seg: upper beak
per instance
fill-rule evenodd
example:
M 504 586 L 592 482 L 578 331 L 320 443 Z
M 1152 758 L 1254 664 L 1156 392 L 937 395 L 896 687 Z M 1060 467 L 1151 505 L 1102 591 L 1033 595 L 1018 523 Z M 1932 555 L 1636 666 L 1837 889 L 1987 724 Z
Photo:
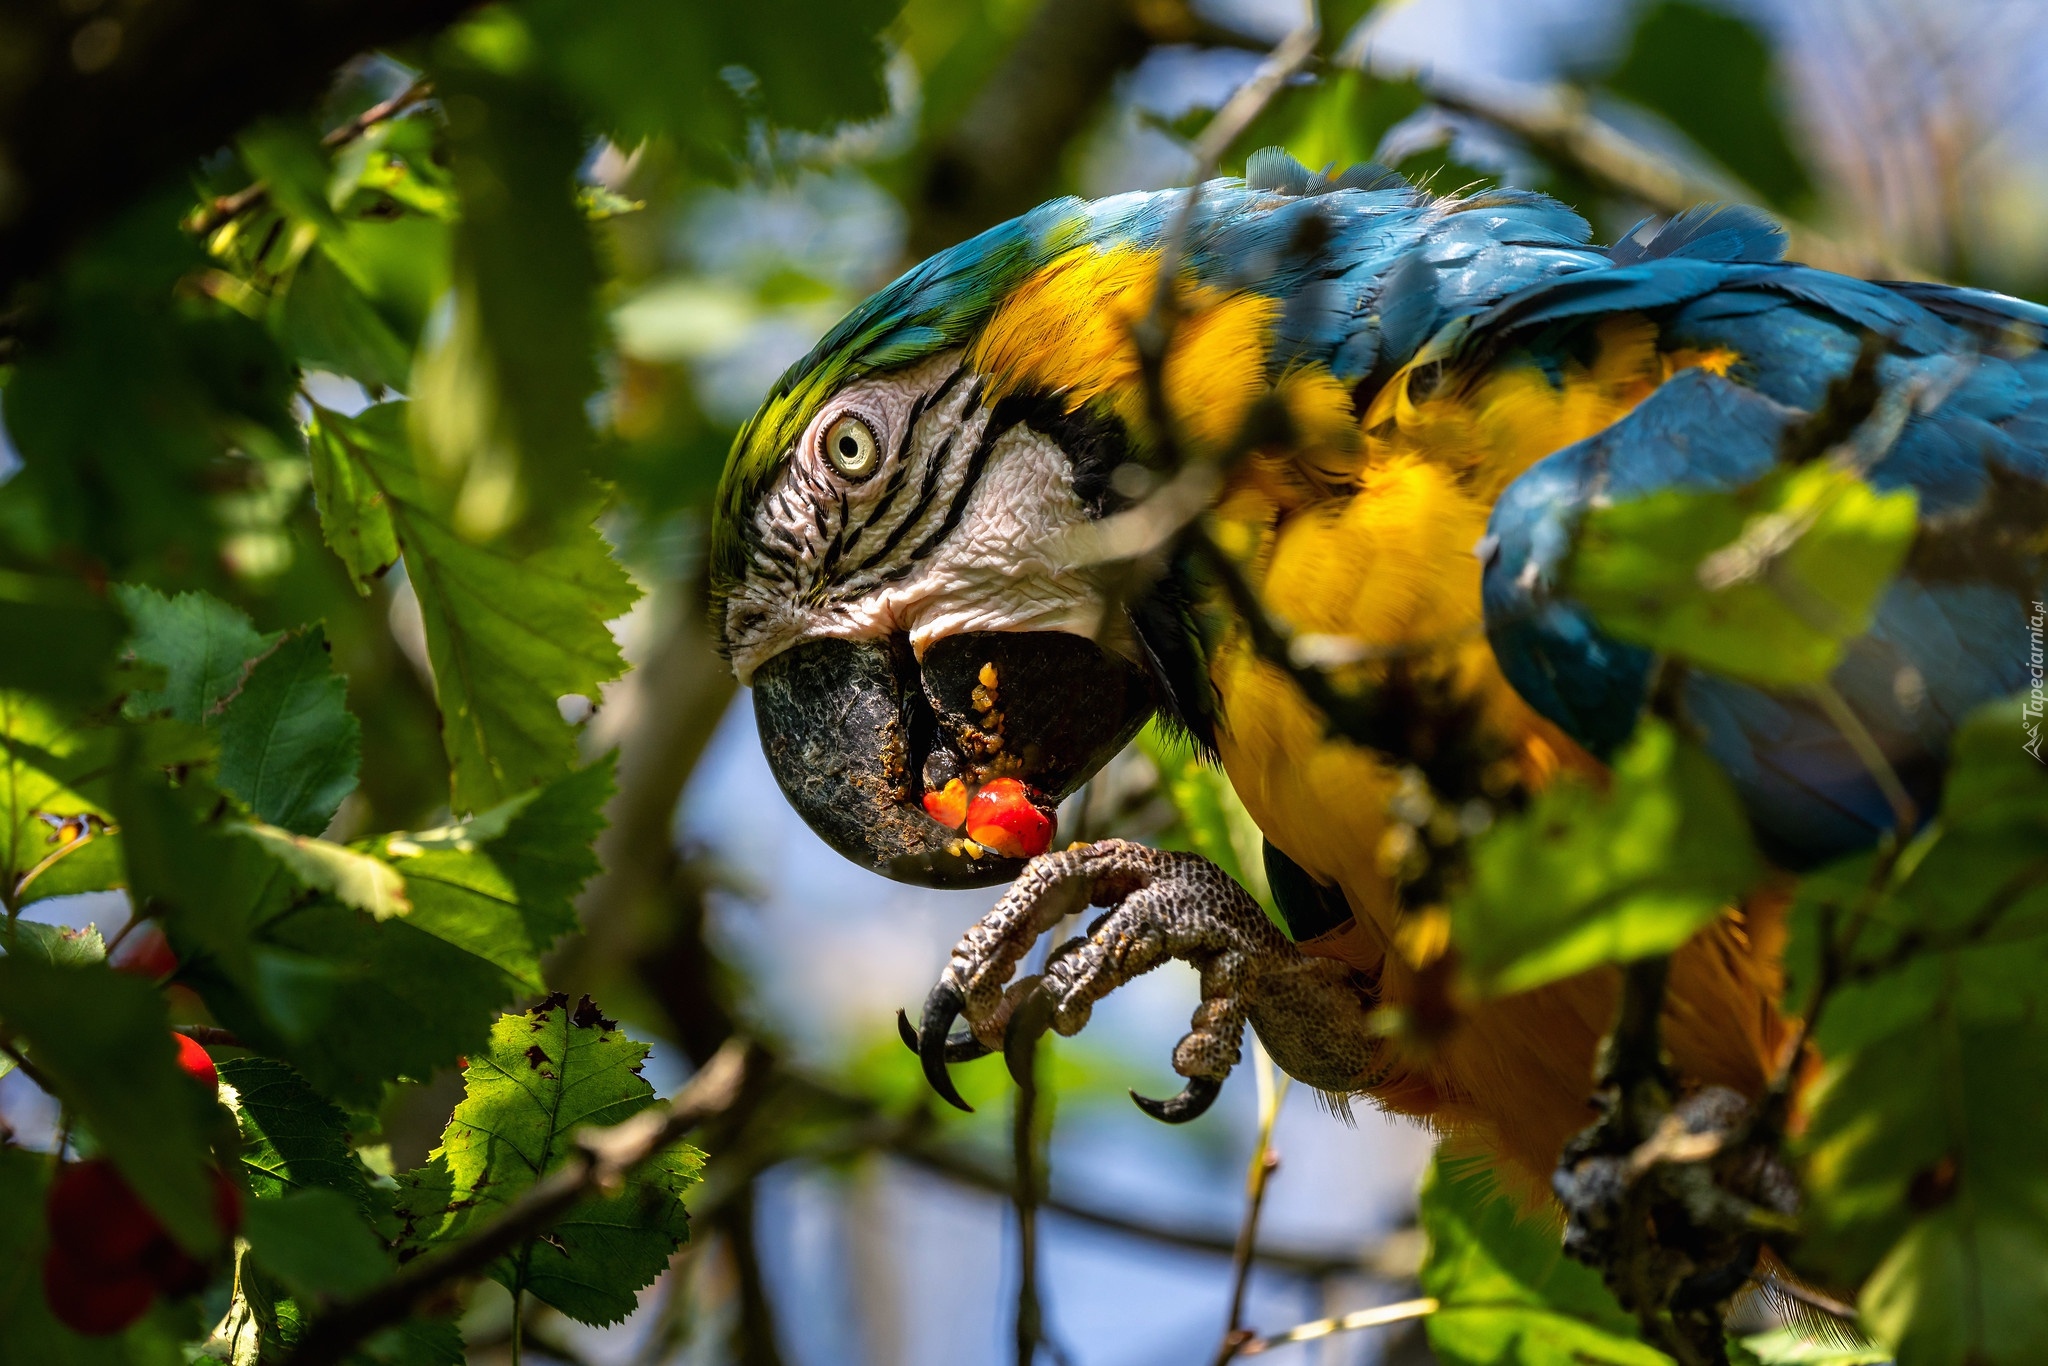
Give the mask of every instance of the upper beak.
M 1149 682 L 1141 669 L 1081 636 L 1060 632 L 977 632 L 947 636 L 931 644 L 920 664 L 904 636 L 883 640 L 818 639 L 789 649 L 758 668 L 753 681 L 756 715 L 766 756 L 785 795 L 815 832 L 842 855 L 897 880 L 932 886 L 983 886 L 1012 880 L 1023 863 L 976 842 L 937 793 L 964 798 L 1009 777 L 1021 783 L 1024 797 L 1046 819 L 1033 828 L 1049 841 L 1053 808 L 1128 742 L 1154 708 Z M 926 795 L 936 796 L 932 806 L 953 822 L 946 825 L 927 812 Z

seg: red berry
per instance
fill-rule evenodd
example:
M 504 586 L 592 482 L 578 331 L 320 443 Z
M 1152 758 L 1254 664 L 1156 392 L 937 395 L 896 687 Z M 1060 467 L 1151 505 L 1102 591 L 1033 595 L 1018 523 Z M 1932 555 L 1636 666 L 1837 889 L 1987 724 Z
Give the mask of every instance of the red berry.
M 205 1288 L 212 1274 L 209 1265 L 195 1258 L 166 1233 L 159 1236 L 143 1253 L 142 1264 L 158 1290 L 172 1297 L 181 1297 L 197 1293 Z M 239 1190 L 218 1168 L 211 1171 L 214 1188 L 214 1206 L 216 1223 L 229 1238 L 239 1232 L 242 1221 L 242 1198 Z
M 160 924 L 154 918 L 140 923 L 126 933 L 107 960 L 115 970 L 159 981 L 172 975 L 178 967 L 178 960 L 168 944 Z
M 975 794 L 967 814 L 967 833 L 977 844 L 999 855 L 1014 858 L 1029 858 L 1044 852 L 1050 845 L 1054 831 L 1054 821 L 1032 803 L 1022 783 L 1014 778 L 1000 778 L 988 784 Z
M 938 791 L 927 791 L 923 798 L 924 809 L 934 820 L 950 829 L 959 829 L 965 823 L 969 804 L 967 788 L 960 778 L 952 778 Z
M 55 1318 L 79 1334 L 99 1336 L 120 1332 L 146 1313 L 157 1290 L 153 1279 L 140 1269 L 111 1270 L 81 1262 L 59 1245 L 54 1244 L 47 1251 L 43 1267 L 45 1298 Z
M 205 1048 L 190 1036 L 174 1032 L 177 1048 L 177 1061 L 181 1069 L 195 1080 L 206 1087 L 209 1094 L 217 1097 L 219 1086 L 216 1068 Z
M 127 1271 L 135 1268 L 145 1250 L 162 1232 L 160 1224 L 113 1165 L 104 1159 L 94 1159 L 62 1168 L 51 1186 L 47 1203 L 47 1215 L 53 1247 L 61 1249 L 74 1263 L 90 1268 Z

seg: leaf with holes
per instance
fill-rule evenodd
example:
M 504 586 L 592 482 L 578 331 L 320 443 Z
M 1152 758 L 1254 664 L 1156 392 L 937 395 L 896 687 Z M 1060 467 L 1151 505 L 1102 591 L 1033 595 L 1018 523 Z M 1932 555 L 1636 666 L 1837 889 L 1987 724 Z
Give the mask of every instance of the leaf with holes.
M 401 1249 L 421 1250 L 458 1240 L 493 1219 L 513 1200 L 566 1160 L 577 1128 L 616 1124 L 656 1103 L 652 1089 L 638 1074 L 649 1048 L 629 1038 L 586 997 L 574 1007 L 559 993 L 528 1011 L 499 1017 L 487 1050 L 470 1056 L 466 1092 L 428 1165 L 401 1176 L 397 1208 Z M 527 1291 L 576 1320 L 593 1324 L 617 1323 L 634 1310 L 637 1290 L 654 1281 L 689 1230 L 682 1194 L 697 1181 L 703 1155 L 684 1144 L 668 1148 L 633 1175 L 616 1195 L 585 1199 L 545 1235 L 535 1237 L 493 1265 L 489 1273 L 514 1292 Z

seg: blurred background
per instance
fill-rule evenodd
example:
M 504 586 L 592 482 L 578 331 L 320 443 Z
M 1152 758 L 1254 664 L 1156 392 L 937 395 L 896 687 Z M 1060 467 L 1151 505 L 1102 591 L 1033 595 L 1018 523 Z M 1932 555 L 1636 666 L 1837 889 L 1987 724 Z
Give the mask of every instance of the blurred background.
M 854 302 L 922 256 L 1057 193 L 1095 196 L 1185 183 L 1191 136 L 1307 11 L 1288 0 L 911 0 L 883 35 L 889 111 L 877 121 L 801 136 L 755 122 L 740 154 L 716 160 L 658 145 L 593 147 L 583 177 L 616 211 L 604 224 L 611 337 L 595 420 L 608 437 L 621 496 L 605 528 L 648 595 L 615 629 L 636 668 L 601 699 L 563 699 L 593 754 L 622 750 L 622 784 L 580 937 L 560 950 L 551 975 L 659 1041 L 649 1076 L 667 1093 L 737 1028 L 773 1048 L 777 1064 L 753 1104 L 702 1143 L 713 1155 L 691 1242 L 625 1325 L 589 1330 L 536 1311 L 527 1354 L 572 1363 L 857 1363 L 964 1366 L 1010 1359 L 1017 1283 L 1008 1078 L 993 1060 L 958 1069 L 973 1117 L 934 1104 L 896 1034 L 893 1011 L 919 1004 L 953 943 L 994 897 L 898 887 L 840 861 L 786 807 L 759 753 L 750 707 L 709 647 L 700 609 L 702 511 L 733 433 L 778 374 Z M 1765 204 L 1792 224 L 1795 256 L 1870 276 L 1928 275 L 2041 298 L 2048 289 L 2048 27 L 2033 0 L 1390 0 L 1324 10 L 1327 62 L 1281 94 L 1224 164 L 1278 142 L 1312 166 L 1377 158 L 1445 193 L 1498 181 L 1549 191 L 1577 207 L 1609 242 L 1646 216 L 1712 197 Z M 1050 1127 L 1038 1284 L 1054 1359 L 1093 1366 L 1208 1361 L 1225 1323 L 1260 1091 L 1247 1067 L 1204 1122 L 1174 1130 L 1146 1120 L 1124 1094 L 1173 1090 L 1168 1058 L 1197 995 L 1191 973 L 1176 964 L 1105 1002 L 1084 1038 L 1052 1043 L 1041 1120 Z M 1245 1321 L 1263 1331 L 1406 1296 L 1420 1251 L 1410 1214 L 1431 1136 L 1364 1108 L 1342 1117 L 1301 1091 L 1282 1095 Z M 441 763 L 418 608 L 399 574 L 363 603 L 340 591 L 297 488 L 249 490 L 230 557 L 279 622 L 324 614 L 366 735 L 364 781 L 329 835 L 434 824 Z M 1062 838 L 1124 833 L 1172 843 L 1230 838 L 1231 821 L 1190 830 L 1175 801 L 1207 780 L 1165 746 L 1135 746 L 1062 812 Z M 380 1122 L 401 1171 L 431 1148 L 460 1084 L 445 1076 L 395 1093 Z M 1427 1361 L 1419 1335 L 1375 1329 L 1282 1349 L 1301 1362 Z M 467 1312 L 473 1361 L 495 1360 L 509 1335 L 504 1294 L 487 1286 Z M 43 904 L 39 917 L 115 928 L 127 909 L 114 895 Z M 19 1075 L 0 1079 L 0 1115 L 21 1134 L 52 1123 Z M 353 380 L 312 375 L 310 397 L 347 412 L 371 400 Z M 412 74 L 378 58 L 345 77 L 357 90 L 402 90 Z

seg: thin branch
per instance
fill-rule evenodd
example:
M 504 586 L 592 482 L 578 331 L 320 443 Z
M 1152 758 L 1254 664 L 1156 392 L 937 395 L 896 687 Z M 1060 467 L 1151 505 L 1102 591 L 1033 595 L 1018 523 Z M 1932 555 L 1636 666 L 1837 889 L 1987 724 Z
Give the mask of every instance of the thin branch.
M 190 1024 L 172 1026 L 175 1032 L 190 1038 L 204 1046 L 227 1048 L 242 1048 L 247 1047 L 233 1031 L 213 1026 Z
M 9 1041 L 0 1040 L 0 1054 L 10 1059 L 18 1069 L 48 1095 L 58 1096 L 57 1089 L 46 1074 L 33 1063 Z
M 1394 1324 L 1426 1317 L 1437 1312 L 1442 1306 L 1436 1298 L 1424 1297 L 1305 1323 L 1279 1334 L 1252 1340 L 1239 1349 L 1238 1356 L 1253 1356 L 1290 1343 L 1309 1341 L 1339 1333 Z
M 632 1173 L 705 1120 L 725 1112 L 734 1104 L 755 1064 L 753 1050 L 736 1039 L 725 1046 L 666 1106 L 645 1111 L 609 1128 L 578 1131 L 567 1163 L 538 1181 L 484 1228 L 443 1250 L 418 1257 L 364 1296 L 339 1305 L 315 1321 L 286 1360 L 289 1366 L 334 1366 L 365 1338 L 414 1314 L 436 1291 L 475 1274 L 553 1224 L 589 1195 L 616 1193 Z
M 1441 108 L 1482 121 L 1515 136 L 1538 153 L 1579 170 L 1594 181 L 1666 215 L 1675 215 L 1705 202 L 1761 202 L 1761 197 L 1737 180 L 1717 175 L 1702 175 L 1680 167 L 1594 115 L 1580 93 L 1559 88 L 1538 101 L 1513 101 L 1430 76 L 1417 78 L 1426 98 Z M 1903 261 L 1856 251 L 1805 225 L 1779 217 L 1789 236 L 1788 253 L 1795 259 L 1838 272 L 1870 278 L 1926 278 Z
M 1232 1257 L 1236 1247 L 1236 1237 L 1215 1231 L 1174 1227 L 1142 1220 L 1057 1195 L 1045 1195 L 1040 1201 L 1040 1210 L 1118 1234 L 1178 1250 Z M 914 1143 L 884 1147 L 888 1152 L 955 1183 L 994 1194 L 1008 1195 L 1013 1185 L 1007 1177 L 945 1146 Z M 1375 1248 L 1358 1253 L 1316 1251 L 1257 1245 L 1250 1251 L 1253 1260 L 1292 1274 L 1312 1278 L 1357 1271 L 1373 1263 Z
M 398 95 L 374 105 L 347 122 L 321 136 L 321 146 L 329 150 L 338 149 L 360 138 L 375 124 L 388 120 L 431 97 L 432 83 L 421 78 Z M 231 194 L 218 197 L 186 219 L 187 230 L 202 238 L 209 237 L 220 228 L 265 201 L 270 191 L 267 182 L 260 179 Z
M 1811 688 L 1810 692 L 1839 733 L 1847 740 L 1880 789 L 1892 811 L 1897 838 L 1902 841 L 1910 837 L 1919 824 L 1918 808 L 1892 765 L 1860 717 L 1830 682 L 1822 681 Z
M 1226 1327 L 1215 1360 L 1216 1366 L 1226 1366 L 1256 1334 L 1243 1327 L 1243 1315 L 1257 1231 L 1267 1187 L 1279 1163 L 1279 1156 L 1270 1145 L 1277 1116 L 1291 1079 L 1274 1080 L 1275 1069 L 1270 1059 L 1255 1041 L 1255 1077 L 1259 1094 L 1259 1122 L 1255 1145 L 1247 1170 L 1247 1195 L 1246 1206 L 1233 1255 L 1233 1287 Z

